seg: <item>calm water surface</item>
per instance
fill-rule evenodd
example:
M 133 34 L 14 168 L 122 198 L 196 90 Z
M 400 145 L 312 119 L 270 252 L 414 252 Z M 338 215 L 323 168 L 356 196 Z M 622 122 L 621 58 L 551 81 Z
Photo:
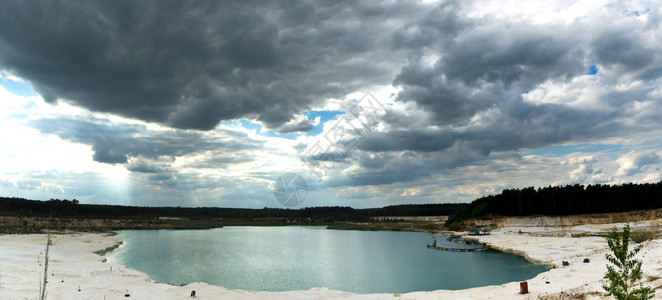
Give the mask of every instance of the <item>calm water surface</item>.
M 133 230 L 119 231 L 118 238 L 125 242 L 122 246 L 106 255 L 109 262 L 128 266 L 147 274 L 156 281 L 177 285 L 195 282 L 203 282 L 231 289 L 241 289 L 251 291 L 274 291 L 303 290 L 315 287 L 328 287 L 332 289 L 361 293 L 404 293 L 414 291 L 429 291 L 441 289 L 462 289 L 529 279 L 546 270 L 547 266 L 530 263 L 520 257 L 491 250 L 475 252 L 448 252 L 425 248 L 432 240 L 424 233 L 417 232 L 361 231 L 328 230 L 324 227 L 288 226 L 284 227 L 228 227 L 206 230 Z M 474 246 L 448 242 L 439 235 L 438 245 L 457 248 Z

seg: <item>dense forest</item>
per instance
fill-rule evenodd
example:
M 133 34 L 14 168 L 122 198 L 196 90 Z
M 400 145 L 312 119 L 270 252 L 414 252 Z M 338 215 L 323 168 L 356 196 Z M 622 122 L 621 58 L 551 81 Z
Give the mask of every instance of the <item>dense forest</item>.
M 662 182 L 654 183 L 635 184 L 631 183 L 619 185 L 586 185 L 551 186 L 537 189 L 531 187 L 520 189 L 508 189 L 497 195 L 491 195 L 477 199 L 467 206 L 457 210 L 448 218 L 447 225 L 471 218 L 477 218 L 491 215 L 510 216 L 551 215 L 561 215 L 595 213 L 603 213 L 662 208 Z
M 234 219 L 283 218 L 294 220 L 305 220 L 317 222 L 350 221 L 366 221 L 375 216 L 416 216 L 449 215 L 468 204 L 417 204 L 388 206 L 382 208 L 356 209 L 349 207 L 313 207 L 297 209 L 268 208 L 258 209 L 203 207 L 148 207 L 80 204 L 77 200 L 67 200 L 53 199 L 46 201 L 38 201 L 19 198 L 0 198 L 0 215 L 30 217 L 50 217 L 125 219 L 143 219 L 161 217 L 173 217 L 195 219 L 209 219 L 213 218 Z
M 507 189 L 496 195 L 491 195 L 480 198 L 468 204 L 449 203 L 443 204 L 413 204 L 388 206 L 380 208 L 356 209 L 349 207 L 312 207 L 297 209 L 269 208 L 257 209 L 204 207 L 148 207 L 81 204 L 76 200 L 67 200 L 53 199 L 46 201 L 38 201 L 19 198 L 0 198 L 0 216 L 79 218 L 133 219 L 145 219 L 163 217 L 173 217 L 191 219 L 237 219 L 246 220 L 274 218 L 320 223 L 343 221 L 365 222 L 376 216 L 430 216 L 449 215 L 447 225 L 471 218 L 490 216 L 562 215 L 592 213 L 603 213 L 662 208 L 662 182 L 657 183 L 610 185 L 582 185 L 552 186 L 541 188 L 530 187 L 519 189 Z

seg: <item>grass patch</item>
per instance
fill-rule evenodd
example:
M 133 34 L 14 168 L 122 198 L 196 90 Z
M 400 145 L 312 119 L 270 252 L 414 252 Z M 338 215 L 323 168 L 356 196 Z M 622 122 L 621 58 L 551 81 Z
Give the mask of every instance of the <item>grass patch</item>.
M 466 229 L 463 223 L 461 222 L 454 222 L 450 224 L 447 227 L 449 230 L 459 232 L 459 231 L 463 231 Z
M 601 292 L 597 292 L 593 291 L 595 292 L 562 292 L 558 294 L 551 295 L 539 296 L 538 297 L 539 300 L 582 300 L 587 299 L 588 296 L 602 296 Z
M 0 234 L 35 234 L 42 233 L 41 231 L 42 227 L 24 226 L 0 226 Z
M 606 237 L 607 235 L 607 233 L 575 233 L 570 235 L 573 238 L 592 237 Z
M 640 243 L 645 241 L 652 240 L 656 238 L 656 232 L 652 230 L 640 230 L 638 231 L 634 231 L 630 234 L 630 238 L 637 243 Z

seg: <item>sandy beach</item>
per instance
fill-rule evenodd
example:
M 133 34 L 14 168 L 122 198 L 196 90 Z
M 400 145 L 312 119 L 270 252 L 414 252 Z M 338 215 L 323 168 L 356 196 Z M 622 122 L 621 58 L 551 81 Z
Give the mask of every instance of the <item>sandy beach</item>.
M 622 227 L 624 223 L 574 226 L 540 227 L 516 223 L 494 230 L 488 235 L 473 238 L 494 248 L 522 255 L 531 260 L 551 265 L 551 269 L 527 281 L 529 294 L 519 295 L 519 282 L 454 291 L 442 290 L 427 292 L 414 292 L 400 295 L 386 294 L 357 294 L 320 288 L 301 291 L 277 292 L 252 292 L 227 289 L 202 283 L 194 283 L 182 287 L 153 282 L 146 274 L 122 266 L 106 263 L 105 258 L 94 252 L 118 245 L 120 241 L 107 234 L 86 233 L 52 234 L 53 243 L 49 251 L 48 280 L 46 287 L 46 299 L 125 299 L 128 293 L 132 299 L 179 299 L 188 298 L 194 289 L 198 299 L 520 299 L 561 299 L 582 294 L 588 299 L 602 299 L 602 287 L 608 249 L 605 238 L 592 236 L 574 237 L 578 235 L 609 231 L 614 226 Z M 30 235 L 0 235 L 0 299 L 39 299 L 40 282 L 44 274 L 44 258 L 47 240 L 47 234 Z M 657 299 L 662 299 L 662 279 L 658 278 L 662 272 L 662 239 L 644 242 L 645 247 L 638 257 L 643 260 L 644 279 L 651 280 L 645 284 L 656 289 Z M 647 228 L 658 230 L 662 220 L 653 220 L 631 223 L 633 229 Z M 569 266 L 562 266 L 563 260 L 571 262 Z M 589 263 L 582 262 L 586 258 L 590 259 Z

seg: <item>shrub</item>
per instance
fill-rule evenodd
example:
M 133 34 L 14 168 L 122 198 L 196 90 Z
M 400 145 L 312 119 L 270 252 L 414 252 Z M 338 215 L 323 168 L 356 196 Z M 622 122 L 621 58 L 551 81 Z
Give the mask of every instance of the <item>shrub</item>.
M 606 237 L 609 247 L 613 252 L 606 254 L 606 258 L 613 266 L 608 264 L 605 278 L 609 280 L 610 285 L 603 285 L 603 289 L 607 292 L 605 296 L 613 296 L 619 300 L 644 300 L 654 298 L 654 291 L 649 287 L 644 286 L 640 282 L 642 278 L 642 270 L 641 272 L 642 261 L 635 259 L 636 254 L 641 251 L 643 245 L 639 245 L 630 251 L 629 247 L 630 229 L 629 225 L 625 225 L 622 233 L 613 228 L 612 233 Z M 639 281 L 639 287 L 636 286 Z
M 656 238 L 656 232 L 652 230 L 641 230 L 639 231 L 635 231 L 631 233 L 630 237 L 634 242 L 639 243 L 649 240 L 652 240 Z
M 464 228 L 463 224 L 460 222 L 452 222 L 448 227 L 449 230 L 454 231 L 462 231 Z

